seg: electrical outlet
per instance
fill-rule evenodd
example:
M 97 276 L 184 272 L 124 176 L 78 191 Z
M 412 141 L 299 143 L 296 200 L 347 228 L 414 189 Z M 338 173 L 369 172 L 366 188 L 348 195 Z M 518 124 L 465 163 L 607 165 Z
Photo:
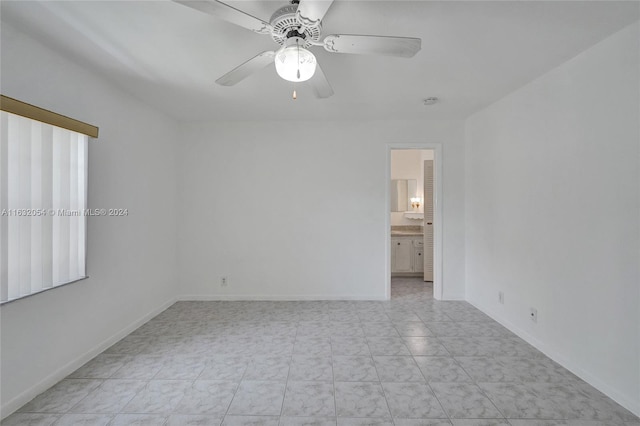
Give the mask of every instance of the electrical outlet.
M 531 309 L 530 307 L 530 316 L 531 320 L 535 323 L 537 323 L 538 315 L 537 309 L 532 307 Z
M 222 287 L 226 287 L 228 284 L 228 277 L 226 276 L 222 276 L 220 279 L 221 288 Z
M 500 304 L 504 304 L 504 293 L 501 291 L 499 291 L 498 296 L 499 302 Z

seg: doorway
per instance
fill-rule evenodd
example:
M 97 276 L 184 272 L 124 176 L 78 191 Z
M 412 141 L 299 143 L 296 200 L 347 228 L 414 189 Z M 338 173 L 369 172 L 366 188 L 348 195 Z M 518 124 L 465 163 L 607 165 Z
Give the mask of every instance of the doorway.
M 433 287 L 433 298 L 442 299 L 443 290 L 442 273 L 442 172 L 441 167 L 442 161 L 441 146 L 437 144 L 417 144 L 409 145 L 389 144 L 387 159 L 387 221 L 386 225 L 387 241 L 387 298 L 391 298 L 391 284 L 393 280 L 397 288 L 406 286 L 420 288 L 426 291 Z

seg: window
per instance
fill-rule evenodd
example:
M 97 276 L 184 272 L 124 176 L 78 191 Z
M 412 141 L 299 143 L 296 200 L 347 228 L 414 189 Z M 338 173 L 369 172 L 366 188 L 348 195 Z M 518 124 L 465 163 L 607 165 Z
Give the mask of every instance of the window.
M 3 102 L 0 128 L 0 302 L 4 303 L 81 279 L 86 278 L 86 263 L 87 161 L 88 135 L 8 112 Z

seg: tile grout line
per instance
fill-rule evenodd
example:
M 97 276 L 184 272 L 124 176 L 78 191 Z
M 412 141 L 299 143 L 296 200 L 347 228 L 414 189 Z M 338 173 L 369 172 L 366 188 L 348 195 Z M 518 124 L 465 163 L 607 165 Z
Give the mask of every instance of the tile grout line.
M 334 406 L 335 422 L 337 426 L 338 417 L 338 414 L 336 396 L 337 390 L 336 392 L 335 377 L 335 372 L 333 355 L 333 340 L 331 336 L 329 337 L 329 341 L 331 352 L 331 362 L 332 374 L 333 396 Z
M 284 410 L 284 406 L 287 394 L 287 390 L 289 382 L 289 377 L 291 373 L 291 366 L 293 362 L 293 357 L 295 349 L 295 343 L 297 339 L 299 321 L 296 325 L 296 329 L 293 346 L 291 350 L 291 354 L 289 358 L 289 362 L 287 374 L 287 377 L 284 384 L 284 389 L 282 403 L 281 403 L 279 419 L 278 423 L 280 424 L 283 414 Z

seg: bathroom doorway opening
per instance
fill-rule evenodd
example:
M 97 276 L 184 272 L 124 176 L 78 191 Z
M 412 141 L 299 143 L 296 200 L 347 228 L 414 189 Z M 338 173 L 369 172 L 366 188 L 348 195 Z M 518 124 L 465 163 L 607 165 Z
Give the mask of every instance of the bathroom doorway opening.
M 391 144 L 388 151 L 387 172 L 387 230 L 388 238 L 387 251 L 387 298 L 408 297 L 442 299 L 442 225 L 441 148 L 439 144 L 403 145 Z

